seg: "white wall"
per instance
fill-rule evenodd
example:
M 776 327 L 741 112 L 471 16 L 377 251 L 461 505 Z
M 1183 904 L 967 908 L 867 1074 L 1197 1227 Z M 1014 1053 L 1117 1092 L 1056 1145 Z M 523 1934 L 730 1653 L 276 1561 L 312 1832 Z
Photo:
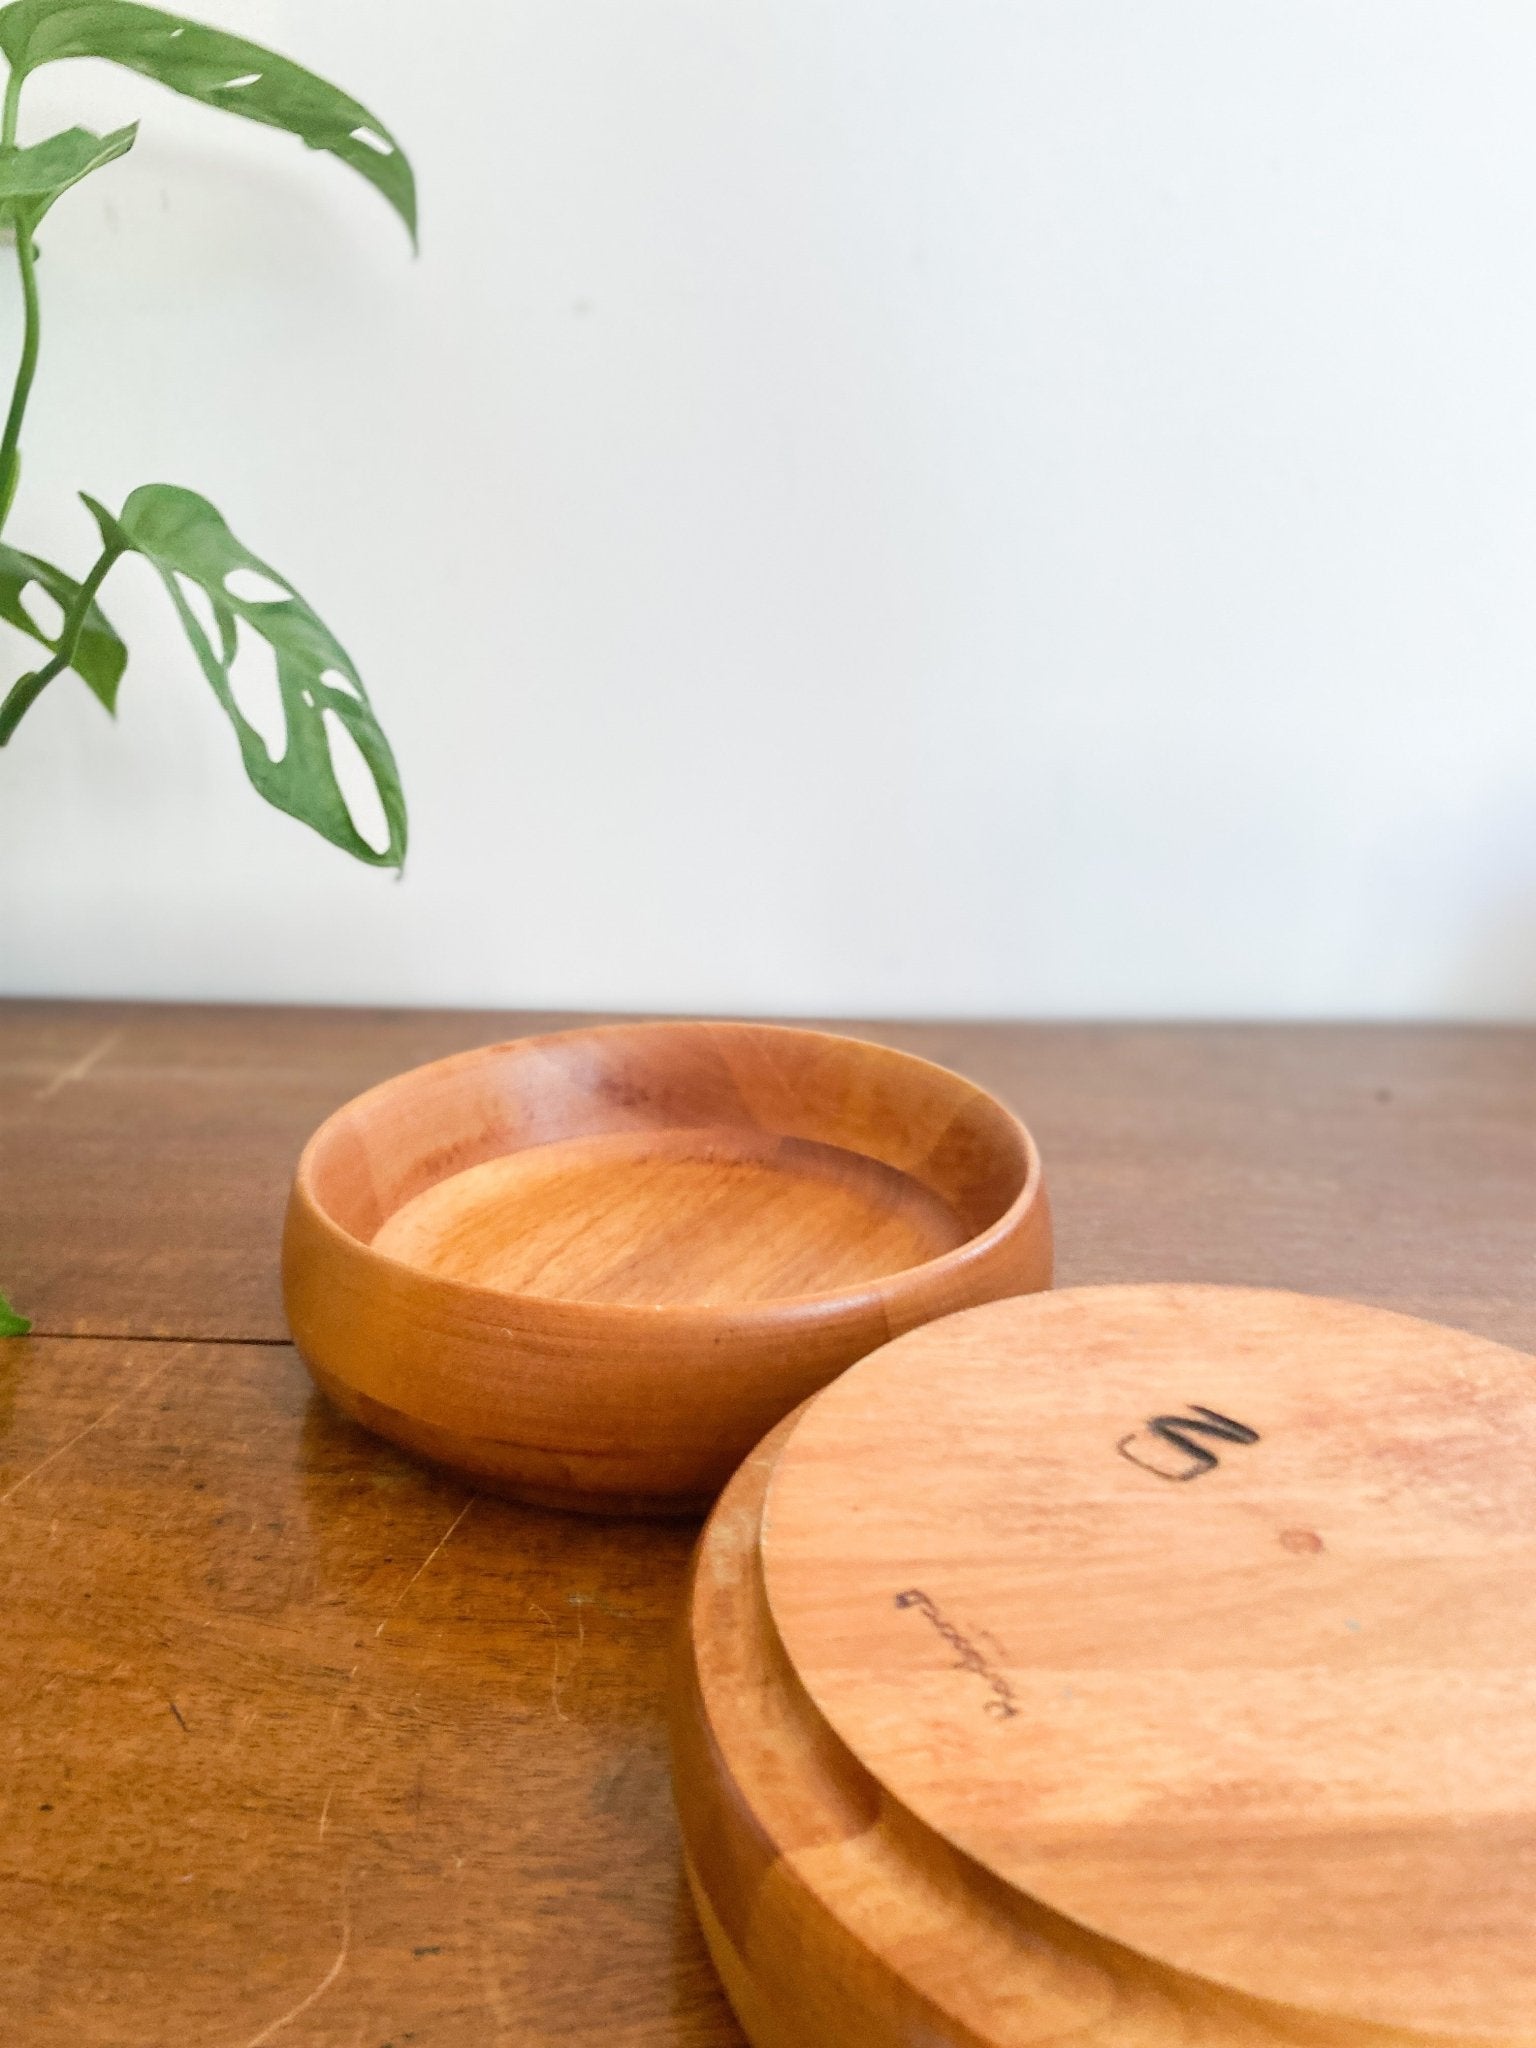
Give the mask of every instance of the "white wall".
M 46 231 L 44 371 L 13 539 L 83 565 L 90 534 L 70 495 L 165 479 L 199 488 L 316 603 L 357 657 L 405 764 L 415 847 L 403 885 L 352 865 L 247 793 L 231 738 L 141 564 L 118 569 L 107 602 L 135 649 L 117 727 L 66 677 L 0 757 L 0 986 L 13 991 L 871 1013 L 1536 1015 L 1536 12 L 1519 0 L 353 0 L 205 0 L 204 15 L 273 43 L 351 87 L 402 134 L 423 179 L 422 261 L 377 198 L 337 165 L 119 73 L 62 65 L 29 87 L 26 131 L 144 116 L 139 150 L 62 203 Z

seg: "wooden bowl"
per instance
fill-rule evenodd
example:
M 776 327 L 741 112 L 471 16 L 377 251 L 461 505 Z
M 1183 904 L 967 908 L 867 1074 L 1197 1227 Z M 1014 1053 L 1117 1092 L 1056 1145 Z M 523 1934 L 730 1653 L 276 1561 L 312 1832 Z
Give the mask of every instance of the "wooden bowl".
M 980 1308 L 917 1331 L 868 1358 L 771 1435 L 727 1488 L 700 1542 L 678 1651 L 673 1768 L 691 1886 L 718 1971 L 754 2048 L 1044 2048 L 1532 2048 L 1536 2016 L 1536 1360 L 1463 1334 L 1353 1305 L 1240 1288 L 1076 1289 Z
M 293 1338 L 319 1385 L 351 1416 L 406 1448 L 525 1501 L 602 1512 L 699 1513 L 768 1427 L 867 1351 L 937 1315 L 1051 1282 L 1051 1229 L 1039 1162 L 1029 1134 L 1009 1111 L 972 1083 L 909 1054 L 813 1031 L 741 1023 L 629 1023 L 513 1041 L 420 1067 L 358 1097 L 323 1124 L 301 1157 L 285 1227 L 283 1286 Z

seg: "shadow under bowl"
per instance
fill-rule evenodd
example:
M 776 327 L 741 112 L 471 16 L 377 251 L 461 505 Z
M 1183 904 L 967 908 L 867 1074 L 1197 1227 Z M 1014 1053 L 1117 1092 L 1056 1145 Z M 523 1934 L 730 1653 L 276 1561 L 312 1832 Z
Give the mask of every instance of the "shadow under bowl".
M 543 1505 L 605 1513 L 698 1514 L 769 1428 L 861 1356 L 906 1330 L 958 1309 L 1051 1284 L 1051 1226 L 1038 1156 L 1027 1130 L 1004 1106 L 966 1079 L 911 1055 L 851 1038 L 780 1026 L 683 1021 L 626 1023 L 519 1040 L 455 1056 L 395 1077 L 336 1111 L 305 1147 L 290 1198 L 283 1251 L 285 1305 L 295 1341 L 320 1388 L 361 1424 L 487 1489 Z

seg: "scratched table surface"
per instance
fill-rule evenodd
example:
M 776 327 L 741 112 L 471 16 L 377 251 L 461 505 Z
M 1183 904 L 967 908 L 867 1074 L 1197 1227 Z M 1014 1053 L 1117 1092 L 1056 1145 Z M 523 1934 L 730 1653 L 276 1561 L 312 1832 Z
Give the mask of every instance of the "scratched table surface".
M 683 1527 L 585 1522 L 517 1508 L 415 1467 L 326 1408 L 284 1338 L 276 1250 L 287 1179 L 304 1136 L 337 1103 L 395 1070 L 477 1043 L 579 1019 L 503 1015 L 13 1003 L 0 1006 L 0 1283 L 34 1315 L 37 1335 L 0 1346 L 0 1797 L 0 2002 L 8 2038 L 34 2048 L 445 2048 L 739 2044 L 689 1914 L 668 1792 L 663 1711 L 669 1631 L 693 1532 Z M 1054 1190 L 1063 1283 L 1166 1277 L 1281 1285 L 1383 1303 L 1536 1349 L 1536 1032 L 1509 1029 L 883 1025 L 851 1027 L 961 1068 L 1014 1104 L 1038 1134 Z

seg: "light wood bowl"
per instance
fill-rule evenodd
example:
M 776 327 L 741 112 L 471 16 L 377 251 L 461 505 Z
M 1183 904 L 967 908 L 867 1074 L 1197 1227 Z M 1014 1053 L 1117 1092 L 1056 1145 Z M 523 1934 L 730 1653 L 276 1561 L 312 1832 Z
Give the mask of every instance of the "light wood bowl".
M 1536 2024 L 1536 1360 L 1451 1330 L 1348 1304 L 1239 1288 L 1076 1289 L 983 1307 L 915 1332 L 865 1360 L 771 1435 L 725 1490 L 698 1548 L 679 1645 L 673 1713 L 675 1783 L 692 1893 L 721 1978 L 754 2048 L 1467 2048 L 1533 2048 Z
M 676 1022 L 624 1024 L 513 1041 L 427 1065 L 372 1089 L 331 1116 L 302 1154 L 283 1241 L 285 1301 L 295 1342 L 322 1390 L 366 1427 L 489 1488 L 540 1504 L 611 1513 L 699 1513 L 772 1424 L 868 1351 L 937 1315 L 1051 1283 L 1051 1227 L 1039 1161 L 1024 1125 L 976 1085 L 918 1058 L 854 1039 L 777 1026 Z

